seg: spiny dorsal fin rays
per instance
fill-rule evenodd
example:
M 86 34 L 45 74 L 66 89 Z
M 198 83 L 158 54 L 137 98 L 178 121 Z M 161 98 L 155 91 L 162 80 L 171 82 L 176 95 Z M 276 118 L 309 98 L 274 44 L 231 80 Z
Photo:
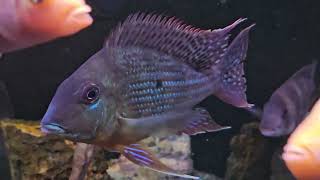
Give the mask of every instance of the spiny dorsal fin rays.
M 169 17 L 160 15 L 137 13 L 130 16 L 112 32 L 106 42 L 106 47 L 111 49 L 114 47 L 122 48 L 131 47 L 140 47 L 147 48 L 173 56 L 193 67 L 197 70 L 202 71 L 216 64 L 218 64 L 224 55 L 228 45 L 229 35 L 228 33 L 236 26 L 246 19 L 239 19 L 232 24 L 222 29 L 210 30 L 202 30 L 183 23 L 182 21 L 174 17 Z

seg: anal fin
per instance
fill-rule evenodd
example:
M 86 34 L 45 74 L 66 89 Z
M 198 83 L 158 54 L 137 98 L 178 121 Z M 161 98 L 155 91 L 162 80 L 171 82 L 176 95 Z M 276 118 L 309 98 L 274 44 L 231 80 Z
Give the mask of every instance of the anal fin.
M 209 113 L 205 109 L 201 108 L 196 108 L 194 111 L 193 116 L 188 117 L 190 118 L 190 119 L 186 127 L 181 131 L 178 133 L 184 133 L 190 135 L 194 135 L 209 132 L 214 132 L 232 128 L 229 126 L 222 126 L 216 123 L 211 117 Z
M 170 175 L 175 176 L 192 179 L 200 179 L 199 177 L 191 176 L 192 175 L 181 174 L 172 169 L 161 162 L 153 153 L 149 151 L 141 145 L 139 144 L 132 144 L 128 146 L 117 146 L 117 150 L 122 154 L 129 160 L 134 163 L 140 166 L 151 169 L 155 171 Z

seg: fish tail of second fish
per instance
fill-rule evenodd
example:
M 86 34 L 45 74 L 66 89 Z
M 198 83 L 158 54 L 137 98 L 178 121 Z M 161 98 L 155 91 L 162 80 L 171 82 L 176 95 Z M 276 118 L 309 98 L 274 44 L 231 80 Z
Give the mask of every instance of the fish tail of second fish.
M 263 111 L 262 108 L 255 105 L 252 105 L 252 106 L 244 108 L 246 110 L 253 116 L 258 119 L 261 120 Z
M 223 101 L 236 107 L 244 108 L 248 108 L 253 106 L 253 104 L 247 102 L 246 91 L 246 79 L 244 76 L 244 65 L 243 63 L 246 57 L 248 47 L 249 33 L 250 29 L 256 24 L 252 24 L 252 25 L 246 28 L 239 33 L 227 48 L 225 53 L 222 57 L 218 65 L 220 70 L 219 79 L 216 90 L 214 91 L 214 95 L 221 99 Z M 213 71 L 215 70 L 213 67 Z

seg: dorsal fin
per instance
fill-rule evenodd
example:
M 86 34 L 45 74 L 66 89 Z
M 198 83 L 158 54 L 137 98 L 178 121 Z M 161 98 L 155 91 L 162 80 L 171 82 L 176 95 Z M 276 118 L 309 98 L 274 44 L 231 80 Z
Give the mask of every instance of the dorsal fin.
M 154 50 L 173 56 L 199 71 L 203 72 L 214 64 L 218 64 L 224 55 L 228 45 L 229 37 L 229 33 L 231 30 L 245 19 L 239 19 L 232 24 L 222 29 L 210 30 L 202 30 L 183 23 L 182 21 L 173 17 L 168 17 L 160 15 L 138 13 L 131 15 L 111 33 L 106 42 L 106 47 L 114 48 L 119 47 L 123 48 L 132 47 L 148 48 Z

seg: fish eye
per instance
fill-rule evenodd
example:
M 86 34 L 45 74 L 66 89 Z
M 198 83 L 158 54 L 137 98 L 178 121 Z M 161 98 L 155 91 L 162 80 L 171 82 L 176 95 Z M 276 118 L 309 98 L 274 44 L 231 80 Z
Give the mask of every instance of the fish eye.
M 34 4 L 39 4 L 43 2 L 45 0 L 29 0 Z
M 91 84 L 85 88 L 83 92 L 82 98 L 82 102 L 86 104 L 90 104 L 94 102 L 98 99 L 99 99 L 100 91 L 99 87 L 95 84 Z

